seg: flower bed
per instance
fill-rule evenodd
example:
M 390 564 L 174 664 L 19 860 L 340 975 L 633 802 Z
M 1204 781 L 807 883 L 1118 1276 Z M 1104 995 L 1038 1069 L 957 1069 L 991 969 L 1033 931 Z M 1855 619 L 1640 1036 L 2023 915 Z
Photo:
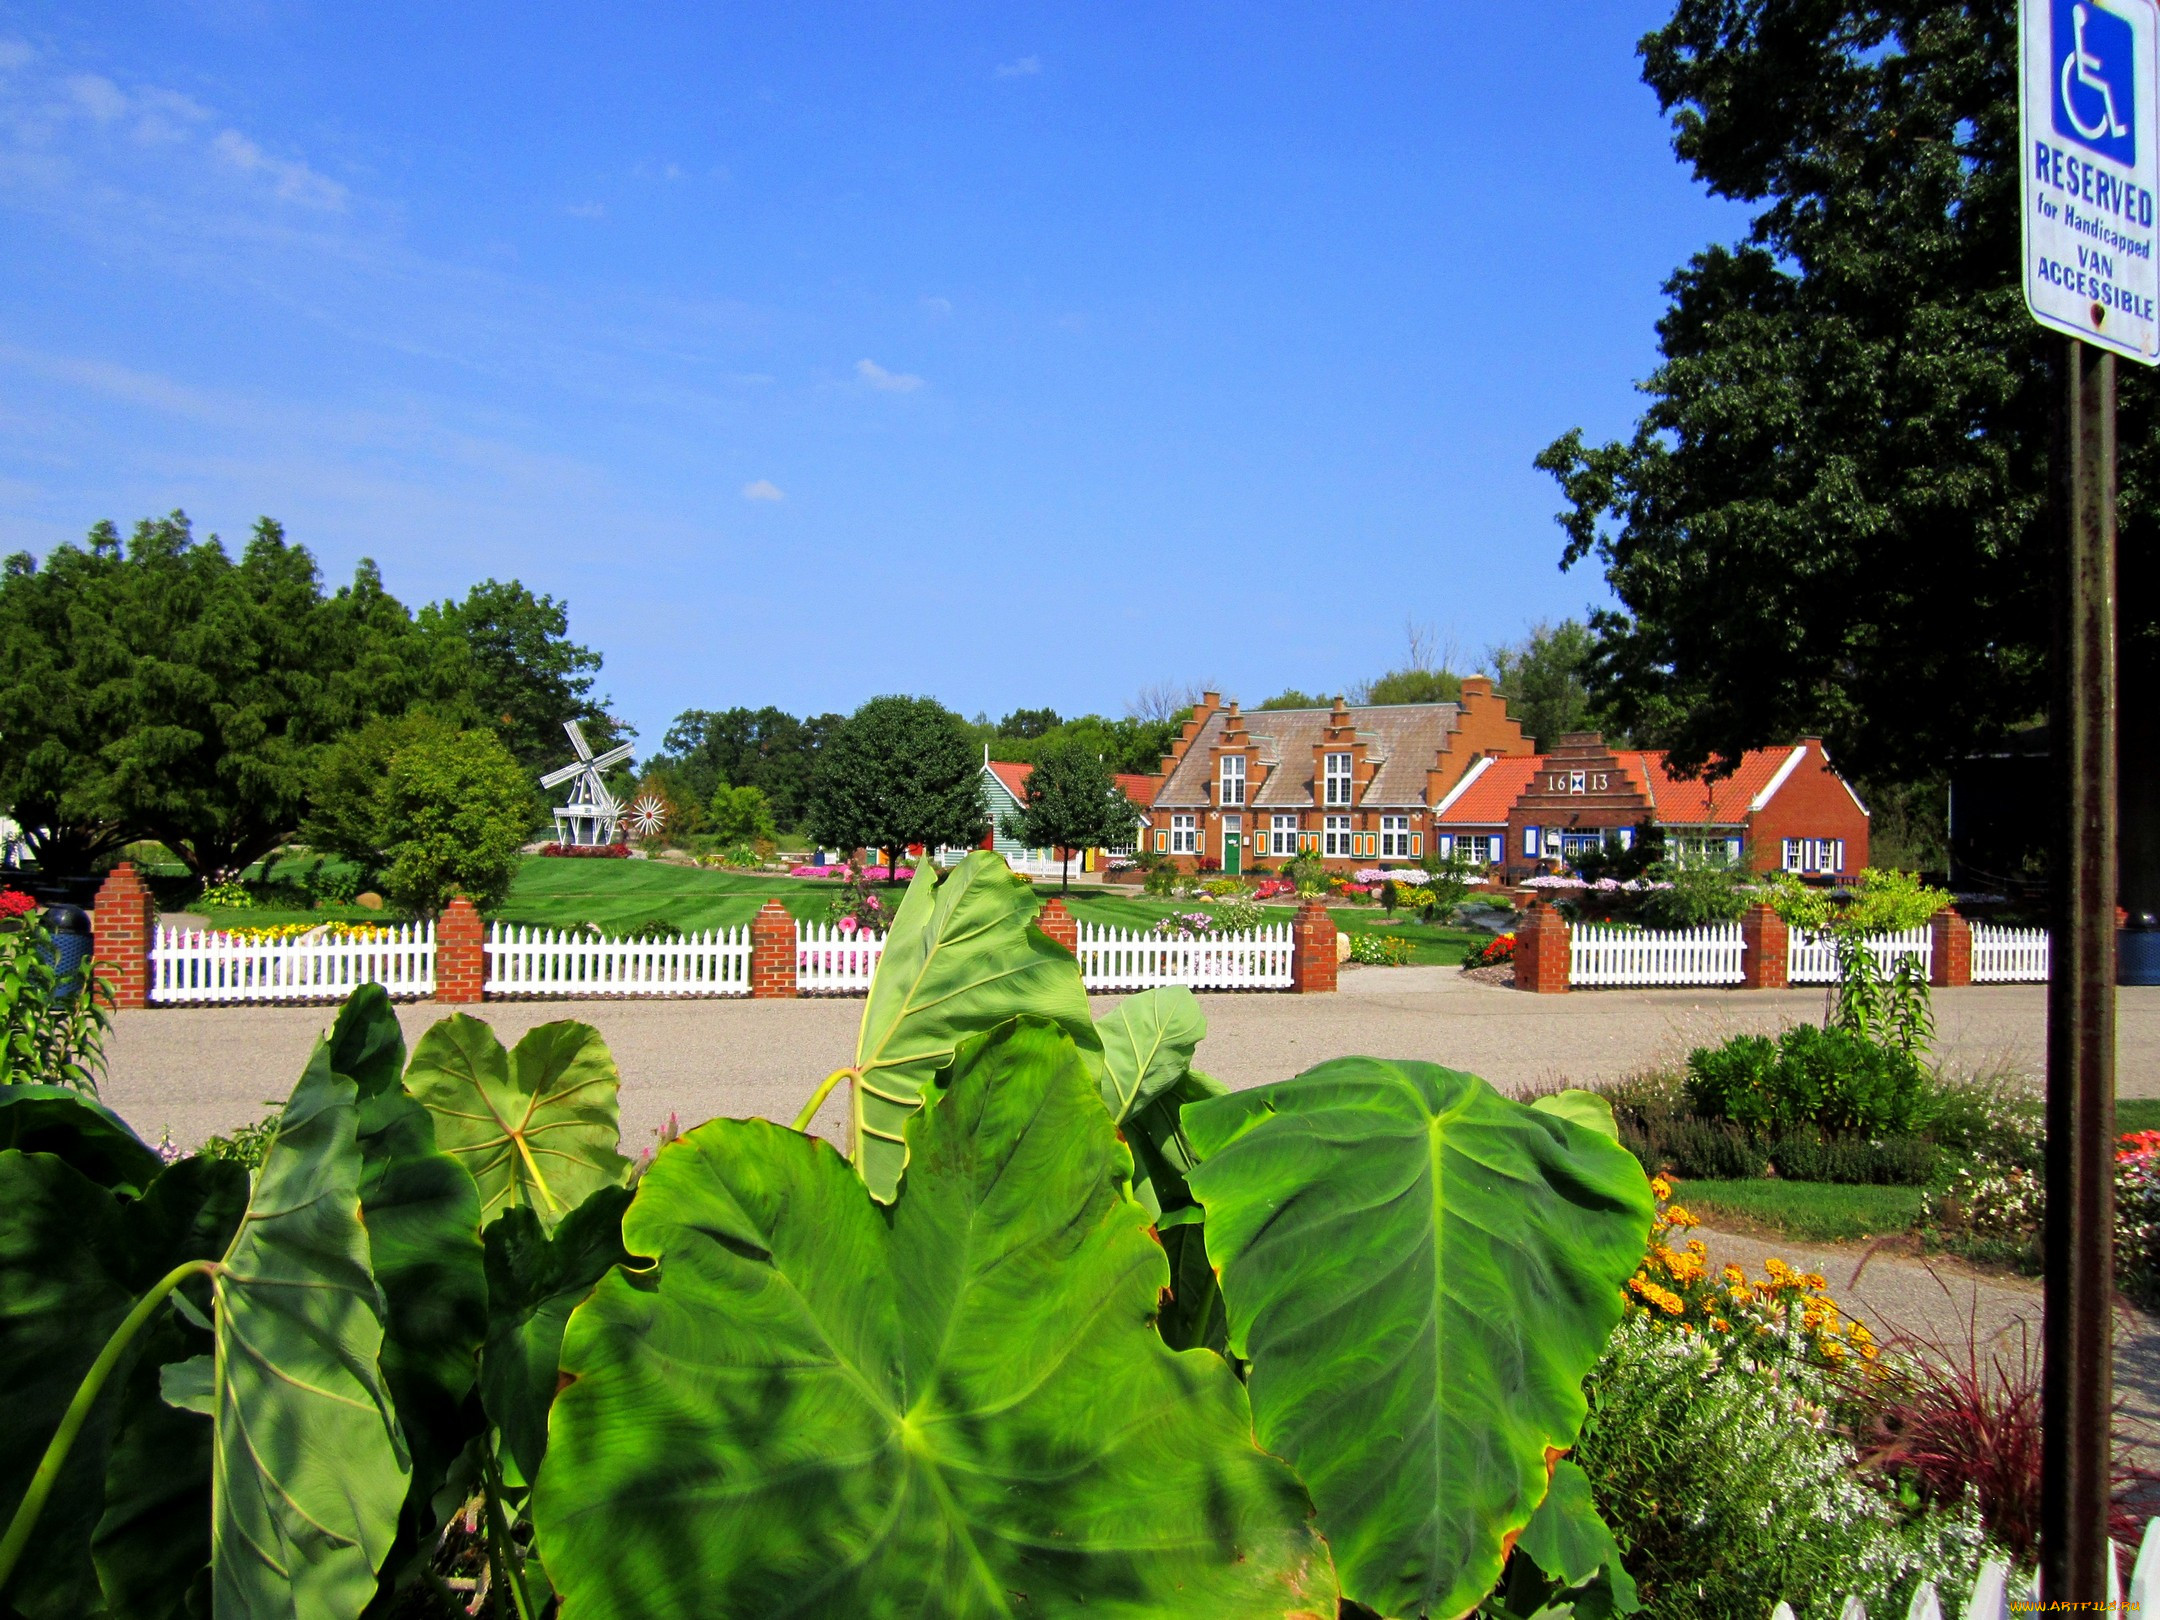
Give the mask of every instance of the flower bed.
M 214 930 L 226 938 L 240 942 L 271 942 L 309 937 L 338 941 L 365 942 L 390 938 L 394 931 L 391 926 L 333 920 L 319 923 L 294 923 L 261 926 L 231 925 Z
M 605 845 L 587 845 L 548 843 L 540 848 L 539 855 L 560 858 L 628 858 L 632 852 L 626 843 L 613 843 Z
M 1512 931 L 1497 936 L 1481 945 L 1472 945 L 1466 951 L 1462 965 L 1468 969 L 1473 969 L 1512 964 L 1515 958 L 1516 936 Z
M 845 863 L 833 865 L 817 864 L 803 864 L 790 868 L 789 875 L 797 878 L 820 879 L 847 879 L 855 870 Z M 905 881 L 912 879 L 915 869 L 904 867 L 894 869 L 884 866 L 873 866 L 860 869 L 863 880 L 872 882 Z
M 0 889 L 0 920 L 12 920 L 30 914 L 38 909 L 38 904 L 33 896 L 15 889 Z

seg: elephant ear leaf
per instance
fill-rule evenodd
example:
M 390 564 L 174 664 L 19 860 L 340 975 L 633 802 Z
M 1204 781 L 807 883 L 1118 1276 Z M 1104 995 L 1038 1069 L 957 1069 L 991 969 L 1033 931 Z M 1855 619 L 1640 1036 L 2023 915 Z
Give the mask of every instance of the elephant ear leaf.
M 467 1412 L 487 1310 L 478 1188 L 457 1158 L 438 1149 L 433 1115 L 403 1088 L 404 1042 L 391 1004 L 380 987 L 368 986 L 349 997 L 328 1037 L 330 1070 L 356 1082 L 361 1213 L 369 1241 L 371 1265 L 388 1310 L 381 1364 L 413 1466 L 393 1570 L 436 1529 L 431 1502 L 475 1425 Z
M 1185 986 L 1159 987 L 1125 997 L 1095 1025 L 1104 1051 L 1101 1093 L 1114 1121 L 1120 1125 L 1186 1074 L 1207 1027 L 1196 996 Z
M 904 1127 L 919 1107 L 933 1076 L 950 1061 L 960 1042 L 1022 1014 L 1047 1020 L 1064 1029 L 1094 1064 L 1099 1047 L 1077 961 L 1033 926 L 1038 905 L 1034 890 L 991 851 L 976 851 L 938 879 L 927 860 L 920 865 L 894 918 L 865 1007 L 852 1072 L 854 1155 L 858 1171 L 878 1202 L 893 1202 L 909 1155 Z
M 17 1503 L 86 1371 L 142 1292 L 183 1261 L 213 1258 L 225 1249 L 247 1198 L 247 1174 L 238 1165 L 192 1159 L 166 1169 L 139 1199 L 123 1202 L 57 1155 L 0 1150 L 0 1377 L 9 1393 L 9 1423 L 0 1426 L 0 1504 Z M 196 1346 L 170 1339 L 175 1320 L 167 1312 L 153 1329 L 130 1343 L 114 1371 L 124 1393 L 99 1400 L 76 1438 L 7 1591 L 8 1601 L 29 1620 L 65 1620 L 102 1611 L 100 1576 L 109 1541 L 130 1539 L 114 1528 L 115 1490 L 192 1492 L 207 1525 L 207 1460 L 199 1451 L 192 1466 L 185 1448 L 162 1452 L 147 1470 L 130 1440 L 144 1383 L 154 1407 L 159 1359 L 192 1354 Z M 182 1520 L 179 1546 L 138 1537 L 117 1552 L 124 1563 L 150 1562 L 185 1583 L 208 1558 L 207 1535 L 189 1536 Z M 130 1617 L 138 1611 L 114 1600 L 113 1613 Z
M 502 1447 L 524 1483 L 535 1479 L 546 1448 L 548 1413 L 556 1391 L 563 1333 L 570 1314 L 612 1267 L 629 1259 L 621 1240 L 622 1215 L 632 1198 L 628 1188 L 608 1187 L 595 1192 L 559 1223 L 551 1237 L 528 1208 L 509 1211 L 486 1232 L 487 1330 L 481 1357 L 480 1388 L 486 1415 L 501 1434 Z
M 155 1149 L 142 1142 L 119 1116 L 71 1088 L 46 1085 L 0 1085 L 0 1148 L 52 1155 L 64 1160 L 93 1182 L 124 1197 L 139 1197 L 165 1166 Z
M 1599 1587 L 1576 1601 L 1574 1613 L 1587 1619 L 1593 1609 L 1602 1614 L 1628 1615 L 1640 1609 L 1639 1593 L 1624 1567 L 1619 1546 L 1594 1505 L 1590 1480 L 1578 1464 L 1563 1458 L 1555 1464 L 1549 1490 L 1516 1544 L 1518 1553 L 1527 1556 L 1550 1582 L 1562 1589 Z
M 625 1219 L 624 1244 L 645 1266 L 611 1272 L 571 1318 L 533 1514 L 565 1612 L 593 1620 L 786 1613 L 803 1618 L 919 1613 L 982 1620 L 1025 1613 L 1271 1617 L 1335 1613 L 1334 1578 L 1296 1478 L 1253 1444 L 1242 1387 L 1216 1356 L 1169 1350 L 1149 1325 L 1166 1267 L 1126 1189 L 1126 1160 L 1096 1093 L 1096 1070 L 1057 1027 L 1025 1020 L 961 1047 L 946 1086 L 904 1126 L 913 1159 L 902 1196 L 888 1214 L 829 1145 L 761 1121 L 714 1120 L 660 1151 Z
M 1188 1180 L 1206 1215 L 1207 1249 L 1220 1274 L 1232 1352 L 1251 1362 L 1249 1387 L 1260 1443 L 1295 1466 L 1311 1491 L 1348 1597 L 1391 1615 L 1466 1613 L 1496 1582 L 1509 1538 L 1524 1529 L 1547 1490 L 1549 1454 L 1572 1446 L 1586 1410 L 1581 1386 L 1622 1312 L 1622 1287 L 1642 1256 L 1653 1207 L 1641 1168 L 1617 1142 L 1501 1096 L 1479 1078 L 1429 1064 L 1350 1057 L 1285 1082 L 1185 1107 L 1182 1124 L 1201 1161 Z
M 487 1024 L 460 1013 L 438 1023 L 422 1036 L 406 1076 L 406 1087 L 434 1114 L 437 1143 L 462 1163 L 480 1190 L 483 1225 L 509 1207 L 530 1207 L 547 1229 L 601 1186 L 622 1184 L 631 1165 L 618 1151 L 618 1070 L 597 1030 L 569 1020 L 535 1027 L 507 1054 Z
M 1618 1129 L 1609 1100 L 1596 1092 L 1573 1088 L 1538 1098 L 1529 1105 L 1534 1109 L 1564 1119 L 1617 1142 Z
M 213 1602 L 218 1614 L 303 1617 L 358 1614 L 376 1591 L 376 1572 L 391 1547 L 409 1469 L 380 1369 L 386 1308 L 370 1268 L 370 1246 L 361 1215 L 357 1088 L 331 1069 L 327 1042 L 321 1043 L 284 1110 L 237 1234 L 213 1276 L 215 1352 L 211 1370 L 215 1511 L 211 1527 Z M 167 1377 L 176 1387 L 192 1380 L 177 1367 Z
M 1153 1220 L 1170 1266 L 1171 1282 L 1158 1318 L 1158 1328 L 1172 1349 L 1200 1347 L 1227 1354 L 1227 1325 L 1218 1281 L 1206 1250 L 1203 1215 L 1185 1179 L 1198 1160 L 1179 1120 L 1183 1106 L 1226 1094 L 1227 1088 L 1202 1072 L 1190 1069 L 1126 1120 L 1123 1133 L 1134 1160 L 1133 1195 Z

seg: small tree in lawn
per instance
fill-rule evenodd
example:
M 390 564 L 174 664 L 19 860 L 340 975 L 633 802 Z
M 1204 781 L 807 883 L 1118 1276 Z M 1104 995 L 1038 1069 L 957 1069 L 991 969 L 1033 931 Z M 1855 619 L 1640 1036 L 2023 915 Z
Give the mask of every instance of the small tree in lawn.
M 822 745 L 812 785 L 808 830 L 819 843 L 845 850 L 883 848 L 895 866 L 910 844 L 920 844 L 927 852 L 942 845 L 967 846 L 978 843 L 987 829 L 977 756 L 964 720 L 931 699 L 883 695 L 864 704 Z
M 1063 743 L 1044 750 L 1026 780 L 1022 811 L 1004 818 L 1003 831 L 1032 848 L 1056 846 L 1061 849 L 1061 888 L 1069 888 L 1070 851 L 1098 847 L 1122 847 L 1133 839 L 1140 812 L 1118 788 L 1108 765 L 1092 750 L 1078 743 Z

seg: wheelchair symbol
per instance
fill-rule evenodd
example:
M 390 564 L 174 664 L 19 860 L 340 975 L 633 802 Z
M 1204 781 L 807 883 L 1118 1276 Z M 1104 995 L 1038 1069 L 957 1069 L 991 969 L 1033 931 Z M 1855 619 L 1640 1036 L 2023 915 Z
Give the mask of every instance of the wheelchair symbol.
M 2101 75 L 2105 63 L 2087 47 L 2085 35 L 2091 9 L 2085 3 L 2073 5 L 2074 47 L 2064 58 L 2059 79 L 2061 105 L 2073 129 L 2085 141 L 2094 143 L 2124 137 L 2130 129 L 2118 116 L 2111 82 Z M 2073 92 L 2073 82 L 2086 91 L 2099 93 L 2099 116 L 2090 123 L 2081 115 L 2078 98 Z

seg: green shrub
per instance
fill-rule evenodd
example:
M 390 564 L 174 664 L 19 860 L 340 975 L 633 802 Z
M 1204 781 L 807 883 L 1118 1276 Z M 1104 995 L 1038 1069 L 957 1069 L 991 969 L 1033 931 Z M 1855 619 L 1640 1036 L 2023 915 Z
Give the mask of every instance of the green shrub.
M 54 967 L 55 940 L 38 915 L 23 915 L 16 930 L 0 935 L 0 1084 L 62 1085 L 94 1096 L 104 1068 L 103 1043 L 110 1027 L 113 1000 L 111 982 L 92 964 L 86 964 L 71 993 Z
M 249 909 L 255 905 L 255 897 L 248 887 L 236 879 L 223 879 L 204 886 L 195 903 L 203 908 L 232 909 Z
M 395 903 L 414 914 L 433 916 L 460 891 L 483 909 L 499 903 L 511 887 L 532 818 L 533 790 L 526 774 L 493 731 L 442 731 L 418 738 L 394 752 L 378 794 L 378 813 L 387 861 L 383 874 L 384 893 Z
M 1175 866 L 1166 862 L 1149 868 L 1143 882 L 1144 892 L 1153 897 L 1168 898 L 1174 895 L 1180 880 L 1180 874 Z
M 238 1163 L 250 1171 L 260 1168 L 277 1131 L 280 1113 L 275 1108 L 255 1122 L 237 1126 L 231 1132 L 209 1136 L 197 1150 L 197 1156 L 205 1159 Z
M 1709 1121 L 1683 1115 L 1646 1121 L 1631 1116 L 1620 1119 L 1621 1140 L 1649 1175 L 1668 1169 L 1688 1179 L 1743 1180 L 1762 1176 L 1769 1164 L 1769 1152 L 1749 1130 L 1729 1122 Z
M 1769 1160 L 1781 1177 L 1792 1180 L 1860 1185 L 1923 1186 L 1933 1178 L 1942 1160 L 1938 1145 L 1919 1136 L 1866 1137 L 1803 1131 L 1780 1137 L 1769 1147 Z
M 1798 1024 L 1773 1043 L 1763 1036 L 1738 1036 L 1715 1048 L 1698 1048 L 1689 1055 L 1687 1097 L 1693 1112 L 1707 1119 L 1727 1120 L 1773 1136 L 1811 1126 L 1827 1131 L 1909 1136 L 1926 1126 L 1931 1114 L 1935 1088 L 1914 1055 L 1845 1031 Z
M 1385 966 L 1397 966 L 1408 965 L 1412 959 L 1413 949 L 1411 942 L 1398 936 L 1376 933 L 1358 933 L 1351 936 L 1350 959 L 1361 964 Z
M 705 831 L 716 841 L 725 845 L 771 843 L 777 838 L 774 815 L 764 792 L 756 786 L 731 787 L 723 785 L 714 793 L 705 817 Z

